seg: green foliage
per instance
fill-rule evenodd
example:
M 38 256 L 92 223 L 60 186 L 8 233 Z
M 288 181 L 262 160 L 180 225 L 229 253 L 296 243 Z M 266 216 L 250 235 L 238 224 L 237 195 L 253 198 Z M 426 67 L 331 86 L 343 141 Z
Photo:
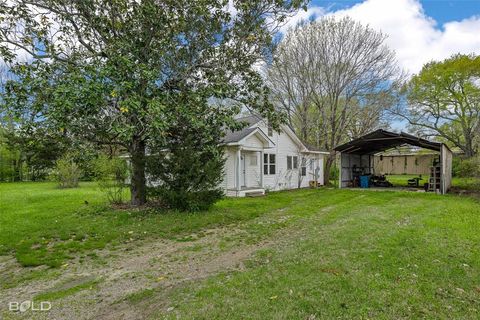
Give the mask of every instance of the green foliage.
M 109 202 L 115 204 L 122 204 L 125 193 L 125 182 L 128 176 L 128 167 L 125 160 L 117 157 L 108 157 L 105 155 L 100 155 L 95 161 L 95 176 L 100 188 L 106 195 Z
M 176 116 L 169 119 L 168 126 L 164 129 L 167 133 L 163 140 L 158 143 L 151 143 L 149 148 L 153 154 L 148 157 L 147 170 L 150 179 L 159 183 L 157 186 L 151 187 L 151 194 L 156 196 L 161 201 L 169 207 L 183 211 L 193 211 L 206 210 L 216 201 L 222 197 L 223 193 L 219 186 L 223 176 L 224 156 L 222 142 L 224 120 L 233 110 L 218 109 L 212 113 L 211 107 L 207 107 L 206 103 L 184 99 L 182 104 L 176 108 Z
M 20 153 L 16 150 L 11 150 L 5 143 L 0 140 L 0 181 L 16 181 L 20 180 L 19 177 L 19 173 L 21 173 L 21 169 L 20 171 L 18 165 L 20 162 Z
M 474 156 L 478 150 L 478 138 L 480 130 L 480 88 L 477 83 L 480 76 L 480 56 L 459 54 L 440 62 L 430 62 L 423 67 L 420 73 L 412 78 L 405 88 L 409 104 L 408 115 L 404 116 L 415 129 L 424 133 L 437 136 L 440 140 L 463 150 L 467 157 Z
M 330 168 L 330 180 L 333 181 L 333 185 L 336 186 L 338 186 L 339 176 L 339 169 L 337 165 L 332 165 Z
M 0 128 L 0 181 L 38 181 L 45 180 L 53 167 L 55 166 L 55 161 L 66 151 L 67 139 L 56 133 L 52 133 L 49 129 L 39 127 L 34 130 L 25 128 L 14 128 L 4 129 Z M 18 124 L 23 123 L 20 119 Z
M 59 184 L 60 188 L 74 188 L 78 187 L 79 183 L 79 178 L 80 180 L 82 174 L 81 170 L 77 164 L 74 160 L 71 154 L 66 154 L 56 161 L 56 165 L 53 173 L 53 177 Z
M 452 172 L 453 176 L 458 177 L 466 178 L 473 177 L 480 177 L 480 156 L 470 158 L 454 157 L 452 163 Z

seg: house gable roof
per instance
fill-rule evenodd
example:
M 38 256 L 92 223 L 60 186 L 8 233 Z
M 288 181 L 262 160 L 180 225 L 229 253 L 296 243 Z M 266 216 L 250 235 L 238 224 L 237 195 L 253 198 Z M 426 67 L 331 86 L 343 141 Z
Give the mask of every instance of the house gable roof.
M 258 127 L 252 127 L 254 128 L 249 128 L 239 131 L 233 133 L 237 134 L 232 141 L 228 142 L 224 141 L 228 145 L 236 145 L 244 143 L 246 139 L 248 139 L 250 136 L 255 135 L 262 140 L 271 147 L 275 145 L 275 143 Z M 232 136 L 231 134 L 230 139 Z
M 238 142 L 249 135 L 254 131 L 257 129 L 248 127 L 238 131 L 228 131 L 225 136 L 223 140 L 224 143 L 227 144 Z
M 262 137 L 267 142 L 271 145 L 275 145 L 275 143 L 259 128 L 258 124 L 263 121 L 263 118 L 254 114 L 249 115 L 241 117 L 236 119 L 236 121 L 246 123 L 247 127 L 241 130 L 237 131 L 227 131 L 225 136 L 223 140 L 225 144 L 232 145 L 240 144 L 241 141 L 245 139 L 249 136 L 253 134 L 258 128 L 258 132 Z M 302 142 L 291 128 L 287 125 L 281 125 L 281 131 L 291 138 L 293 142 L 298 145 L 303 153 L 307 153 L 330 154 L 324 151 L 308 147 L 307 145 Z

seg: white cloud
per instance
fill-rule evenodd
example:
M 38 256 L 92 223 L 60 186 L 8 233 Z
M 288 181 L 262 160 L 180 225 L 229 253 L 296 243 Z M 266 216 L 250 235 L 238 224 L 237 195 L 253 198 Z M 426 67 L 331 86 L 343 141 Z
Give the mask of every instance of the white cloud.
M 442 60 L 456 53 L 473 53 L 480 54 L 480 16 L 473 16 L 465 20 L 448 22 L 441 26 L 433 19 L 425 14 L 422 6 L 418 0 L 367 0 L 349 8 L 332 12 L 328 11 L 327 15 L 348 16 L 388 35 L 387 43 L 396 53 L 401 67 L 412 73 L 417 73 L 425 63 L 434 60 Z M 328 10 L 321 7 L 312 7 L 308 10 L 319 15 Z
M 288 18 L 287 19 L 286 21 L 282 26 L 279 31 L 283 33 L 285 33 L 289 28 L 293 28 L 294 27 L 298 24 L 304 21 L 306 21 L 325 15 L 327 11 L 323 8 L 321 7 L 311 6 L 313 7 L 309 7 L 307 11 L 303 10 L 299 10 L 296 14 Z

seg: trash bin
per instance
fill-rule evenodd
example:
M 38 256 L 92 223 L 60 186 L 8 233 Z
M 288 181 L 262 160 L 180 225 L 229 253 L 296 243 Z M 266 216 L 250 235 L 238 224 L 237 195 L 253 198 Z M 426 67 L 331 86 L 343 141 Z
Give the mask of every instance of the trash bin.
M 360 187 L 363 188 L 369 188 L 369 179 L 370 177 L 366 175 L 362 176 L 360 176 Z

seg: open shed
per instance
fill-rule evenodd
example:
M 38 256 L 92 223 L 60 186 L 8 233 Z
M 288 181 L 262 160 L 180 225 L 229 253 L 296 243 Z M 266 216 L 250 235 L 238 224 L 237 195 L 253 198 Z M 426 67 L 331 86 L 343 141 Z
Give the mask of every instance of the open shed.
M 414 136 L 403 132 L 399 133 L 390 132 L 382 129 L 379 129 L 335 148 L 340 155 L 339 188 L 351 187 L 356 175 L 374 175 L 374 155 L 387 150 L 404 145 L 409 145 L 431 150 L 435 151 L 439 153 L 439 163 L 432 167 L 429 181 L 434 191 L 438 191 L 445 194 L 451 186 L 452 168 L 452 152 L 445 144 L 431 141 Z

